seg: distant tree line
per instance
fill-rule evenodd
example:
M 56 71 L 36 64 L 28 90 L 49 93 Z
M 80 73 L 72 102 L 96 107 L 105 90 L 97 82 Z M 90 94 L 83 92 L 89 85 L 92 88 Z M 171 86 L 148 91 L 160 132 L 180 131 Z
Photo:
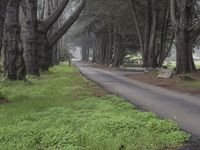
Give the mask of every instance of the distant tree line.
M 197 70 L 192 56 L 194 48 L 198 45 L 200 32 L 199 7 L 199 0 L 119 0 L 88 0 L 85 11 L 79 20 L 78 29 L 74 28 L 74 33 L 75 37 L 80 35 L 93 40 L 94 46 L 93 62 L 112 66 L 113 67 L 119 67 L 122 63 L 124 57 L 127 53 L 142 52 L 143 67 L 161 67 L 167 56 L 168 56 L 173 45 L 175 45 L 177 54 L 176 58 L 177 62 L 176 69 L 176 73 L 180 74 L 185 73 L 196 72 Z M 88 60 L 87 56 L 89 57 L 87 48 L 83 44 L 83 61 Z

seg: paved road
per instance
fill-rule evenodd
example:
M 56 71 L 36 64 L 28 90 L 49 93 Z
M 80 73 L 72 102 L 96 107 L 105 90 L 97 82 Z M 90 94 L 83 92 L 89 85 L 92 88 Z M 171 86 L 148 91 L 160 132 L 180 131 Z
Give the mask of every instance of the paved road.
M 108 71 L 96 68 L 94 68 L 89 65 L 78 62 L 75 62 L 76 65 L 85 76 L 99 84 L 107 90 L 114 94 L 115 94 L 128 100 L 135 105 L 145 110 L 154 112 L 160 117 L 173 120 L 179 124 L 182 129 L 187 131 L 192 134 L 200 137 L 200 98 L 185 93 L 181 93 L 172 91 L 158 87 L 154 86 L 141 82 L 129 79 L 126 76 L 134 73 L 119 71 Z

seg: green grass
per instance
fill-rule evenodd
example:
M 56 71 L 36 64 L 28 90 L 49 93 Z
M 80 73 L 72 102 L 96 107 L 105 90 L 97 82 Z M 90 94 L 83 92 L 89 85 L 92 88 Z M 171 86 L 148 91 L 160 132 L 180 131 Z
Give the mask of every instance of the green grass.
M 182 86 L 187 88 L 200 89 L 200 81 L 189 81 L 184 83 L 180 86 Z
M 51 69 L 49 73 L 42 74 L 40 79 L 29 78 L 31 82 L 0 82 L 0 91 L 10 102 L 4 105 L 0 105 L 0 150 L 7 150 L 74 150 L 118 150 L 123 147 L 127 150 L 155 150 L 173 146 L 180 146 L 183 142 L 189 138 L 189 135 L 181 131 L 175 123 L 157 118 L 153 113 L 143 112 L 138 111 L 134 106 L 118 97 L 108 94 L 81 76 L 77 69 L 73 67 L 68 68 L 64 63 Z

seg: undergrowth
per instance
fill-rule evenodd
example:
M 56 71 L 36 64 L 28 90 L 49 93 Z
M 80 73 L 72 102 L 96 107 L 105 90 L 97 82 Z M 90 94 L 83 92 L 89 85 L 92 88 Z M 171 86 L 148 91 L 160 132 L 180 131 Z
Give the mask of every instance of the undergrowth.
M 11 102 L 4 105 L 0 105 L 0 149 L 3 150 L 37 150 L 111 150 L 159 150 L 168 147 L 178 147 L 189 138 L 189 135 L 179 130 L 178 126 L 173 122 L 157 118 L 154 113 L 142 112 L 138 111 L 134 106 L 120 98 L 112 95 L 108 95 L 105 91 L 97 87 L 92 83 L 83 78 L 75 67 L 68 68 L 66 64 L 62 64 L 51 69 L 48 73 L 42 74 L 40 78 L 30 78 L 30 84 L 23 82 L 1 82 L 0 88 L 3 95 L 5 95 Z

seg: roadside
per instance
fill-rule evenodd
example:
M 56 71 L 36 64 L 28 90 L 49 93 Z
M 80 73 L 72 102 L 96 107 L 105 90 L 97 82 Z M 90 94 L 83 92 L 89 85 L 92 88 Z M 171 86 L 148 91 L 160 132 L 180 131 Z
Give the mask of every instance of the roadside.
M 170 90 L 177 91 L 185 93 L 187 93 L 195 95 L 200 95 L 200 74 L 191 74 L 187 76 L 191 76 L 194 81 L 185 81 L 181 79 L 179 75 L 173 75 L 173 77 L 168 79 L 161 79 L 157 78 L 157 77 L 159 73 L 154 71 L 152 72 L 146 73 L 138 75 L 132 75 L 127 77 L 134 80 L 136 80 L 141 81 L 146 83 L 161 87 L 165 88 Z
M 170 119 L 175 121 L 179 124 L 181 128 L 195 135 L 200 135 L 200 118 L 199 120 L 200 112 L 200 104 L 199 97 L 190 95 L 186 93 L 182 93 L 169 90 L 134 80 L 127 78 L 127 75 L 134 74 L 129 72 L 119 71 L 108 71 L 97 68 L 92 67 L 91 64 L 85 64 L 77 62 L 76 63 L 77 66 L 84 75 L 89 79 L 97 83 L 108 91 L 126 99 L 138 107 L 148 111 L 152 111 L 161 117 L 164 118 Z
M 196 73 L 197 74 L 189 74 L 188 76 L 192 77 L 195 80 L 193 81 L 185 81 L 181 79 L 179 75 L 173 75 L 173 77 L 168 79 L 161 79 L 157 78 L 159 72 L 153 71 L 146 73 L 141 69 L 136 68 L 136 72 L 133 71 L 131 71 L 135 69 L 130 69 L 130 71 L 125 71 L 123 72 L 127 72 L 126 77 L 130 79 L 136 80 L 149 84 L 160 87 L 175 91 L 186 93 L 198 96 L 200 96 L 200 74 Z M 101 69 L 107 71 L 117 71 L 117 69 L 113 68 L 111 68 L 108 66 L 103 65 L 99 64 L 88 64 L 88 66 L 95 68 Z
M 106 91 L 95 84 L 87 80 L 82 76 L 77 68 L 73 67 L 68 67 L 66 63 L 54 67 L 48 72 L 41 74 L 41 78 L 29 78 L 29 82 L 17 81 L 12 82 L 8 81 L 0 81 L 0 90 L 5 97 L 10 100 L 10 103 L 0 105 L 0 150 L 11 149 L 64 149 L 75 150 L 79 149 L 86 150 L 102 149 L 109 150 L 164 150 L 175 150 L 182 146 L 184 142 L 188 139 L 189 135 L 179 129 L 178 125 L 174 122 L 158 118 L 154 113 L 148 112 L 140 112 L 136 107 L 117 96 L 110 94 Z

